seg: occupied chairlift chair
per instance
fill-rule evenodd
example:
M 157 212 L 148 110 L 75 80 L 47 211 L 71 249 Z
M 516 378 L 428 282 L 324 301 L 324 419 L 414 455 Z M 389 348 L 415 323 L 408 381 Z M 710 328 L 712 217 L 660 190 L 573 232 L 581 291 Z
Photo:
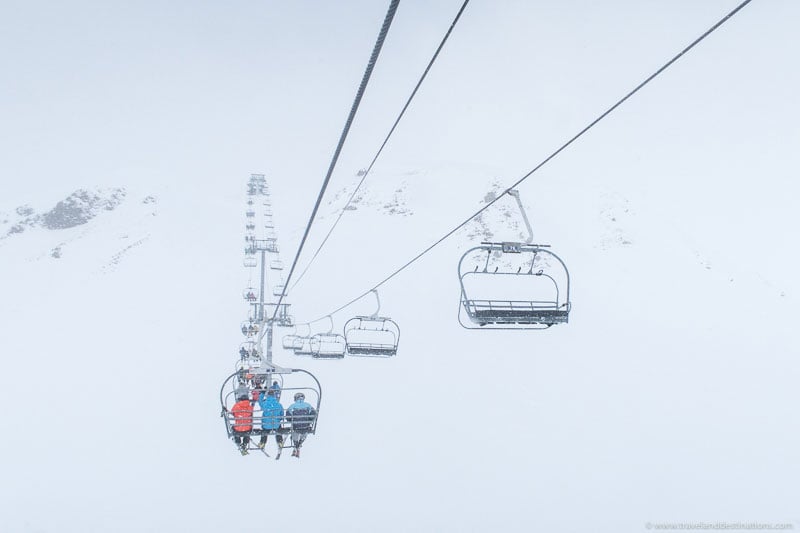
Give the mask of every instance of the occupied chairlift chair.
M 301 392 L 305 395 L 305 401 L 313 406 L 316 413 L 301 419 L 297 415 L 294 419 L 284 416 L 280 421 L 279 428 L 271 430 L 262 430 L 263 415 L 258 407 L 253 412 L 252 429 L 248 434 L 251 438 L 248 450 L 265 452 L 258 448 L 254 436 L 279 434 L 284 436 L 283 449 L 293 446 L 288 436 L 300 426 L 304 434 L 311 435 L 315 434 L 321 403 L 321 385 L 314 375 L 302 369 L 284 368 L 265 363 L 260 366 L 239 369 L 225 379 L 220 390 L 221 416 L 224 420 L 227 436 L 232 440 L 242 433 L 234 433 L 233 428 L 236 423 L 232 410 L 238 395 L 245 395 L 251 399 L 254 391 L 269 391 L 273 383 L 277 381 L 279 394 L 289 401 L 296 393 Z
M 346 352 L 349 356 L 372 357 L 390 357 L 396 355 L 398 347 L 400 333 L 399 326 L 391 318 L 379 316 L 380 306 L 380 301 L 377 291 L 373 290 L 378 306 L 376 312 L 369 316 L 357 316 L 352 318 L 345 323 L 343 332 L 346 345 Z
M 241 359 L 246 359 L 252 357 L 261 357 L 261 350 L 259 346 L 255 341 L 255 339 L 250 339 L 240 344 L 238 354 Z
M 274 322 L 277 326 L 284 327 L 290 327 L 294 326 L 293 317 L 289 314 L 288 309 L 291 304 L 285 303 L 281 303 L 277 315 L 276 313 Z M 268 303 L 266 304 L 268 317 L 274 314 L 276 303 Z
M 252 338 L 258 333 L 260 328 L 258 323 L 252 320 L 247 320 L 242 322 L 240 328 L 241 332 L 248 338 Z
M 253 287 L 248 287 L 242 291 L 243 296 L 244 300 L 250 303 L 257 302 L 258 298 L 256 291 Z
M 545 245 L 531 244 L 533 232 L 517 191 L 512 190 L 508 193 L 516 199 L 528 230 L 529 236 L 526 243 L 510 242 L 493 243 L 485 242 L 466 251 L 459 262 L 458 270 L 461 293 L 459 308 L 459 324 L 468 329 L 544 329 L 556 324 L 567 323 L 571 306 L 569 295 L 570 276 L 565 263 Z

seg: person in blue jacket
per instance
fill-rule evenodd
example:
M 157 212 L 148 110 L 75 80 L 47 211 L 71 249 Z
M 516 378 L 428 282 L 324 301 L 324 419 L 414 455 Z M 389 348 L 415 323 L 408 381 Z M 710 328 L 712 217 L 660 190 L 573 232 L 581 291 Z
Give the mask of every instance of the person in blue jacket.
M 308 433 L 312 428 L 317 414 L 315 410 L 311 405 L 304 401 L 306 396 L 301 392 L 294 394 L 294 402 L 286 411 L 286 420 L 291 423 L 292 431 L 291 437 L 294 448 L 291 456 L 299 458 L 299 451 Z
M 266 445 L 270 431 L 279 430 L 284 414 L 284 409 L 277 399 L 273 390 L 262 391 L 259 397 L 258 402 L 261 409 L 262 425 L 262 433 L 258 447 L 264 449 Z M 283 445 L 283 435 L 276 433 L 275 435 L 278 446 L 278 458 Z

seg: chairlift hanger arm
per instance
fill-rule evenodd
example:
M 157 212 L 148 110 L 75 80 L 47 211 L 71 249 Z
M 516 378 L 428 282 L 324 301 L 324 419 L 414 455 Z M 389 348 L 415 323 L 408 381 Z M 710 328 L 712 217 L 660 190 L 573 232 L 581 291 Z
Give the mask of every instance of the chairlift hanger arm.
M 526 243 L 529 244 L 533 241 L 533 233 L 532 228 L 530 222 L 523 205 L 521 201 L 519 191 L 516 189 L 508 189 L 508 194 L 513 197 L 514 197 L 518 206 L 522 216 L 528 232 L 528 238 L 526 239 Z

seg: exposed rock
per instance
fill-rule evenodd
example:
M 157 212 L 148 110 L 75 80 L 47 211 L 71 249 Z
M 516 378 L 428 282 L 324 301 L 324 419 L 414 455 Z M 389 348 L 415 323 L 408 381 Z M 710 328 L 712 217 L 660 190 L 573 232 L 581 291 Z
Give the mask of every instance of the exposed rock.
M 84 224 L 96 216 L 100 210 L 113 210 L 122 202 L 125 196 L 125 189 L 113 189 L 108 196 L 101 196 L 96 193 L 83 190 L 76 191 L 64 200 L 59 202 L 55 207 L 42 216 L 42 225 L 48 229 L 65 229 Z

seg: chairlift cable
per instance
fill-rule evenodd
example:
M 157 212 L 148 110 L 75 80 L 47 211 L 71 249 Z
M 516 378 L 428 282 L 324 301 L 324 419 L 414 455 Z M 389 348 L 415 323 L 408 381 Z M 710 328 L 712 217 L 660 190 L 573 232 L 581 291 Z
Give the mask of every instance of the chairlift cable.
M 745 0 L 736 7 L 687 46 L 676 55 L 600 115 L 541 162 L 488 203 L 443 236 L 368 290 L 331 312 L 326 314 L 333 315 L 355 303 L 383 285 L 408 267 L 467 224 L 474 218 L 486 210 L 533 174 L 615 110 L 632 96 L 667 69 L 679 59 L 740 11 L 752 0 Z
M 304 276 L 326 243 L 368 176 L 377 160 L 400 122 L 415 96 L 432 67 L 469 2 L 469 0 L 465 0 L 424 71 L 388 133 L 380 147 L 344 206 L 340 211 L 335 221 L 307 264 L 289 290 L 293 290 Z
M 286 286 L 290 281 L 324 195 L 343 146 L 368 83 L 400 1 L 392 0 L 389 7 L 356 95 L 330 164 L 314 207 L 311 214 L 296 254 L 271 319 L 274 321 L 286 292 Z

